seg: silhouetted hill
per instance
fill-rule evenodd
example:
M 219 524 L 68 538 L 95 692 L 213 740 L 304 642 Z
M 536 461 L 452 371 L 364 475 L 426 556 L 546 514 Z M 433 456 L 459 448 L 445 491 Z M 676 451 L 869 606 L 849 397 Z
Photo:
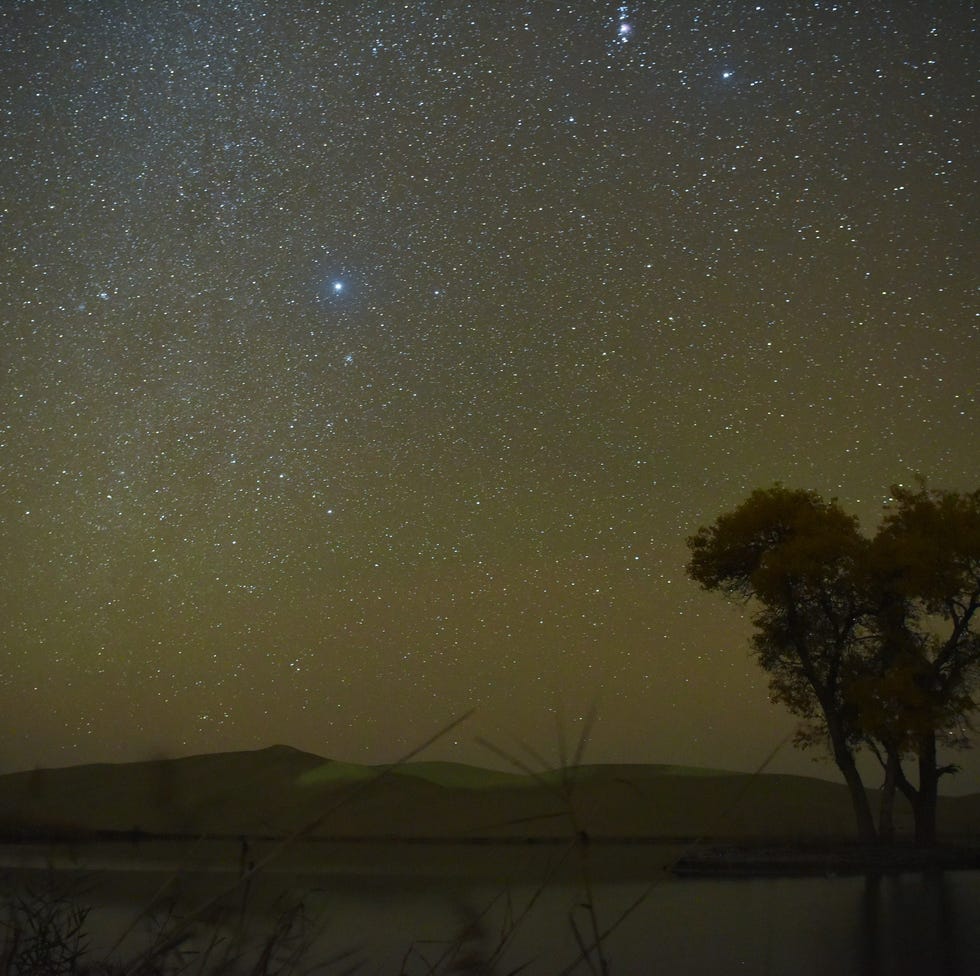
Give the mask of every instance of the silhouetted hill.
M 318 821 L 313 835 L 340 837 L 472 838 L 568 836 L 573 829 L 566 797 L 570 796 L 576 825 L 596 837 L 811 838 L 853 835 L 851 807 L 844 786 L 818 779 L 778 774 L 757 775 L 661 765 L 590 765 L 531 777 L 448 762 L 422 762 L 376 767 L 337 762 L 280 745 L 260 750 L 118 764 L 100 764 L 0 775 L 0 828 L 8 837 L 19 832 L 123 831 L 192 836 L 281 836 Z M 948 835 L 977 835 L 980 822 L 980 794 L 940 800 L 940 825 Z M 899 829 L 908 829 L 911 814 L 902 800 L 898 810 Z

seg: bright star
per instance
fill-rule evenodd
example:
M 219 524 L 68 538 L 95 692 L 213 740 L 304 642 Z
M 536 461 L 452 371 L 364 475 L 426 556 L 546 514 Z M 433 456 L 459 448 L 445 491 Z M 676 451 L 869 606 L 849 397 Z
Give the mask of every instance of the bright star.
M 335 294 L 338 294 L 342 292 L 344 288 L 344 285 L 342 281 L 334 281 L 332 285 L 332 289 Z

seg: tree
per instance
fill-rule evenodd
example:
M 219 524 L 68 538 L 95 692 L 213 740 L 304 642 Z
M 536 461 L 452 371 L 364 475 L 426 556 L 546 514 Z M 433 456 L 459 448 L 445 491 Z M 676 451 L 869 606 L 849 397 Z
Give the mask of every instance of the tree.
M 913 805 L 917 844 L 934 844 L 939 779 L 957 767 L 938 763 L 938 743 L 960 748 L 968 745 L 969 715 L 978 708 L 973 696 L 980 679 L 980 524 L 980 491 L 965 493 L 928 489 L 923 485 L 916 490 L 893 486 L 892 500 L 870 550 L 868 583 L 878 610 L 873 624 L 878 642 L 875 667 L 871 676 L 855 684 L 852 696 L 866 737 L 882 745 L 897 786 Z M 918 787 L 912 786 L 900 761 L 910 755 L 917 765 Z
M 687 573 L 707 591 L 717 590 L 758 604 L 752 619 L 756 630 L 753 641 L 758 662 L 769 675 L 772 698 L 787 705 L 792 712 L 824 731 L 835 761 L 849 789 L 860 838 L 871 841 L 877 835 L 868 799 L 855 759 L 855 746 L 860 738 L 852 706 L 845 694 L 847 680 L 862 649 L 860 626 L 867 613 L 863 594 L 856 584 L 868 547 L 855 520 L 834 502 L 828 503 L 812 492 L 775 487 L 754 492 L 734 512 L 720 516 L 712 526 L 702 528 L 687 542 L 692 554 Z
M 898 788 L 913 806 L 917 843 L 927 845 L 935 841 L 938 782 L 956 767 L 938 764 L 938 746 L 965 746 L 980 672 L 980 490 L 971 494 L 897 487 L 878 532 L 871 541 L 861 535 L 855 519 L 814 493 L 776 487 L 754 492 L 740 506 L 688 540 L 692 556 L 687 572 L 707 591 L 717 590 L 755 602 L 753 646 L 759 663 L 769 675 L 772 695 L 803 720 L 797 744 L 826 743 L 849 788 L 860 837 L 870 841 L 877 833 L 854 757 L 859 748 L 869 748 L 886 772 L 877 834 L 891 840 L 893 796 Z M 918 784 L 913 786 L 902 764 L 906 759 L 916 763 Z

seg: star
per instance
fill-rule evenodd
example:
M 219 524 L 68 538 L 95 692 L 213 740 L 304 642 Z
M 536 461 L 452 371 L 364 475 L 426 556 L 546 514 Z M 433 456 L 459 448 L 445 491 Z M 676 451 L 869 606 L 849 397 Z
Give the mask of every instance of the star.
M 877 492 L 917 471 L 937 486 L 973 489 L 980 459 L 972 344 L 967 123 L 971 113 L 966 4 L 860 5 L 842 22 L 827 4 L 695 3 L 515 4 L 502 0 L 448 4 L 358 3 L 327 30 L 299 4 L 278 4 L 271 18 L 237 0 L 212 0 L 190 21 L 177 3 L 115 25 L 107 14 L 58 20 L 16 15 L 0 75 L 22 89 L 4 117 L 6 206 L 0 397 L 1 693 L 8 713 L 0 770 L 286 742 L 341 758 L 385 762 L 431 735 L 432 725 L 476 703 L 482 716 L 455 758 L 483 762 L 472 736 L 515 735 L 547 750 L 535 723 L 554 704 L 580 709 L 601 692 L 600 737 L 590 758 L 756 767 L 784 715 L 762 693 L 741 625 L 681 574 L 688 535 L 773 480 L 862 504 L 863 524 L 877 524 Z M 910 29 L 887 34 L 890 69 L 880 68 L 883 6 Z M 811 769 L 787 748 L 783 768 Z M 978 783 L 980 748 L 964 757 Z

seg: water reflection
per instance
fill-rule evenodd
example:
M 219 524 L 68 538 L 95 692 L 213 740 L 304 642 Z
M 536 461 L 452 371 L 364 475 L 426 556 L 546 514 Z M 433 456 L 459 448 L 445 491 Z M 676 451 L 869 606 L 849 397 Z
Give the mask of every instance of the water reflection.
M 934 974 L 938 976 L 957 976 L 968 971 L 966 959 L 976 960 L 976 946 L 966 956 L 961 950 L 961 925 L 958 921 L 957 900 L 962 896 L 959 883 L 971 881 L 969 875 L 937 872 L 894 876 L 868 876 L 862 884 L 860 940 L 858 948 L 859 971 L 868 976 L 889 976 L 895 974 Z M 971 891 L 970 895 L 976 907 L 977 891 Z M 976 920 L 974 916 L 968 923 L 975 930 Z
M 592 971 L 579 958 L 579 940 L 591 942 L 592 925 L 613 930 L 603 944 L 613 976 L 647 972 L 825 976 L 826 972 L 864 976 L 969 976 L 980 953 L 980 871 L 872 877 L 778 879 L 674 880 L 654 870 L 658 861 L 649 852 L 653 885 L 626 871 L 629 851 L 593 851 L 594 858 L 608 857 L 608 864 L 595 864 L 600 880 L 593 891 L 594 914 L 586 908 L 587 894 L 573 876 L 549 877 L 539 853 L 529 861 L 527 851 L 446 849 L 438 855 L 451 870 L 434 871 L 420 850 L 401 855 L 380 847 L 369 869 L 261 876 L 244 898 L 239 890 L 233 917 L 238 925 L 247 906 L 248 930 L 255 941 L 268 932 L 283 904 L 303 896 L 309 912 L 322 918 L 323 926 L 308 963 L 348 949 L 366 972 L 417 974 L 448 971 L 432 967 L 455 938 L 473 958 L 493 959 L 496 968 L 475 971 L 506 972 L 526 964 L 525 976 L 553 976 L 567 966 L 579 974 Z M 94 943 L 111 943 L 160 887 L 162 873 L 131 871 L 84 871 L 78 876 L 92 890 Z M 229 876 L 192 872 L 182 875 L 176 888 L 187 906 L 227 883 Z M 22 870 L 9 873 L 4 884 L 8 891 L 41 874 Z

